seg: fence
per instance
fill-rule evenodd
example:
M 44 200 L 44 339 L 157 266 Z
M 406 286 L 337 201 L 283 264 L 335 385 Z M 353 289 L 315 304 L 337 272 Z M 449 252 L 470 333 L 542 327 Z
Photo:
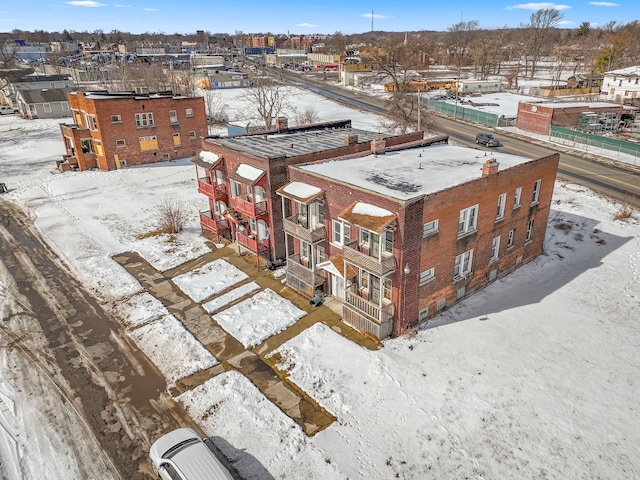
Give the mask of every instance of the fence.
M 550 128 L 550 136 L 561 141 L 555 140 L 553 141 L 596 153 L 597 149 L 618 152 L 618 158 L 621 154 L 633 156 L 632 163 L 636 165 L 640 164 L 640 145 L 625 141 L 597 135 L 590 134 L 552 125 Z
M 429 109 L 444 115 L 458 119 L 477 123 L 494 127 L 504 127 L 515 126 L 516 122 L 516 118 L 506 118 L 502 116 L 465 107 L 460 104 L 455 104 L 429 99 L 423 99 L 423 104 Z

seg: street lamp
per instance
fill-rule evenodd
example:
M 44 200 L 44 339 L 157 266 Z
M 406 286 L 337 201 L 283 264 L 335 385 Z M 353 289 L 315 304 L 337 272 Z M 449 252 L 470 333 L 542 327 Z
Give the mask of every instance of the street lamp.
M 402 325 L 401 329 L 407 328 L 406 327 L 406 289 L 407 277 L 410 273 L 410 269 L 408 263 L 407 263 L 404 268 L 403 291 L 403 303 L 402 307 L 403 313 Z

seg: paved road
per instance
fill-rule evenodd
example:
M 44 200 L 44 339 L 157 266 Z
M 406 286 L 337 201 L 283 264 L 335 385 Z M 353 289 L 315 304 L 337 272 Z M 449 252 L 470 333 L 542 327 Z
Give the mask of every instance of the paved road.
M 507 152 L 537 159 L 552 152 L 560 152 L 560 160 L 558 177 L 566 181 L 582 184 L 598 192 L 636 206 L 640 208 L 640 168 L 627 165 L 589 154 L 575 153 L 561 146 L 499 130 L 496 133 L 504 144 L 500 149 Z M 387 110 L 384 101 L 345 87 L 336 86 L 323 81 L 321 77 L 296 73 L 281 69 L 276 69 L 277 73 L 285 80 L 341 102 L 376 113 L 383 113 Z M 488 128 L 482 126 L 438 116 L 437 121 L 440 131 L 449 135 L 453 141 L 476 147 L 474 139 L 477 132 Z
M 117 472 L 112 472 L 124 480 L 140 480 L 149 478 L 151 471 L 147 453 L 150 441 L 166 430 L 190 423 L 188 417 L 167 395 L 165 381 L 146 358 L 127 340 L 127 336 L 118 322 L 102 309 L 95 300 L 73 277 L 39 235 L 28 217 L 19 207 L 0 198 L 0 261 L 17 285 L 12 295 L 19 299 L 24 308 L 41 326 L 47 344 L 34 346 L 29 338 L 15 337 L 23 351 L 27 352 L 38 365 L 49 371 L 62 393 L 88 424 Z M 8 322 L 1 325 L 4 334 L 12 335 Z M 84 439 L 65 439 L 72 443 Z

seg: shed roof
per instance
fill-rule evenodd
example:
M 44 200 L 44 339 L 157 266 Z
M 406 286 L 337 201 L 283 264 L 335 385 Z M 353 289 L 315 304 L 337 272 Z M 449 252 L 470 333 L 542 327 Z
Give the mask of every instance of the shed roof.
M 372 232 L 379 233 L 393 221 L 395 220 L 396 214 L 380 207 L 362 202 L 355 201 L 346 209 L 339 214 L 340 218 L 350 223 L 358 225 Z

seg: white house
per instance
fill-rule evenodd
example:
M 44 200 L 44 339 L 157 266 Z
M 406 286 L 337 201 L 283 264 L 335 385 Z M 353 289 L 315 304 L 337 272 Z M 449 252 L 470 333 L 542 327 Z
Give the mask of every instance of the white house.
M 640 101 L 640 66 L 634 66 L 610 71 L 605 73 L 601 89 L 601 93 L 604 97 L 604 99 L 618 103 Z

